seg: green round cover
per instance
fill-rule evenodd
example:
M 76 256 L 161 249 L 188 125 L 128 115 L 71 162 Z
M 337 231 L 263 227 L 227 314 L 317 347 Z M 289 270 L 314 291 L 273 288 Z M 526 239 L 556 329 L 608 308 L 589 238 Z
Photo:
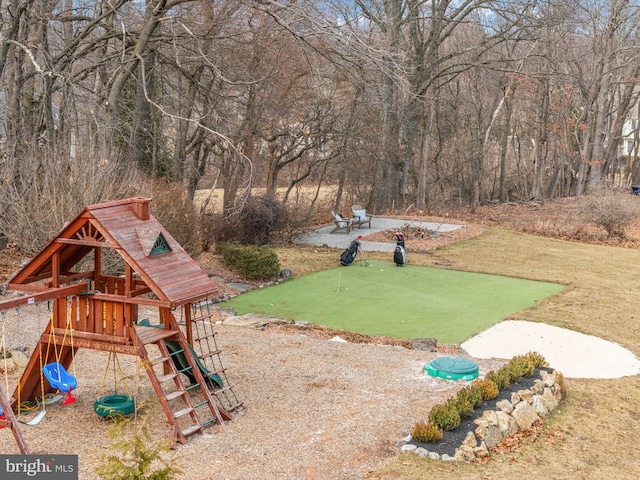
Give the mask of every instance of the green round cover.
M 471 380 L 478 377 L 478 365 L 474 362 L 468 359 L 460 357 L 451 357 L 447 356 L 438 358 L 430 362 L 424 366 L 424 370 L 426 370 L 429 375 L 446 379 L 455 380 L 463 379 L 466 380 Z

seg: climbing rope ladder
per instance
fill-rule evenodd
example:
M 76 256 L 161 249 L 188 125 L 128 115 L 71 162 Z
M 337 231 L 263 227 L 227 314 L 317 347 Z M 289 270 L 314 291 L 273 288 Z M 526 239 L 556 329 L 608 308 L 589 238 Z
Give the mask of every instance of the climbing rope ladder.
M 201 365 L 204 375 L 208 380 L 209 389 L 221 408 L 230 413 L 235 413 L 244 409 L 244 404 L 236 395 L 227 377 L 226 370 L 222 362 L 220 349 L 216 337 L 217 333 L 214 329 L 212 307 L 213 301 L 206 299 L 196 304 L 192 304 L 191 315 L 193 349 Z M 181 312 L 181 318 L 184 318 L 184 312 Z

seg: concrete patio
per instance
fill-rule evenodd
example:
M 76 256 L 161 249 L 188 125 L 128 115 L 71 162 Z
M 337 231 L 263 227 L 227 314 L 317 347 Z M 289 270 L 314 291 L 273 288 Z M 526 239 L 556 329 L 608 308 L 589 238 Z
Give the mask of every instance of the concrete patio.
M 403 226 L 408 225 L 414 227 L 424 228 L 430 231 L 441 233 L 449 232 L 462 227 L 462 225 L 430 222 L 424 222 L 401 219 L 396 219 L 380 217 L 374 217 L 371 222 L 371 228 L 353 228 L 348 235 L 345 231 L 341 231 L 334 233 L 330 233 L 334 226 L 333 224 L 318 229 L 301 235 L 294 239 L 294 243 L 308 245 L 344 249 L 356 238 L 360 235 L 364 237 L 380 231 L 391 229 L 396 229 L 400 230 Z M 395 247 L 395 242 L 379 242 L 361 241 L 361 248 L 365 251 L 394 252 Z

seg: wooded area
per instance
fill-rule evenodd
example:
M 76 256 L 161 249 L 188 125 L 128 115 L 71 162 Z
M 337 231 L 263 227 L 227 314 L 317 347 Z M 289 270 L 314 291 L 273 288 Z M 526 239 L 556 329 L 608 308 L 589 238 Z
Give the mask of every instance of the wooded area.
M 193 199 L 197 188 L 223 188 L 225 211 L 233 212 L 252 187 L 295 190 L 297 186 L 335 186 L 335 209 L 357 201 L 374 213 L 412 206 L 426 212 L 450 204 L 476 207 L 487 202 L 577 196 L 605 187 L 627 187 L 640 180 L 637 158 L 638 133 L 639 5 L 628 0 L 591 1 L 475 0 L 369 0 L 310 2 L 178 0 L 5 0 L 1 11 L 0 94 L 2 146 L 0 204 L 0 238 L 11 236 L 18 217 L 59 226 L 84 205 L 140 193 L 146 179 L 159 178 L 181 185 L 187 199 Z M 632 155 L 620 155 L 623 140 Z M 52 235 L 46 231 L 36 245 Z

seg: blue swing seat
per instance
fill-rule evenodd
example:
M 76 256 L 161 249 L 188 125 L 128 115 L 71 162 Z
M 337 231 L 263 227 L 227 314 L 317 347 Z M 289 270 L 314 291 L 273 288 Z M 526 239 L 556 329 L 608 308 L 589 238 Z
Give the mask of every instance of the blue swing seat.
M 43 373 L 52 387 L 57 389 L 62 392 L 68 392 L 75 389 L 77 386 L 77 382 L 76 378 L 67 372 L 63 365 L 57 362 L 53 362 L 46 365 L 42 369 Z

